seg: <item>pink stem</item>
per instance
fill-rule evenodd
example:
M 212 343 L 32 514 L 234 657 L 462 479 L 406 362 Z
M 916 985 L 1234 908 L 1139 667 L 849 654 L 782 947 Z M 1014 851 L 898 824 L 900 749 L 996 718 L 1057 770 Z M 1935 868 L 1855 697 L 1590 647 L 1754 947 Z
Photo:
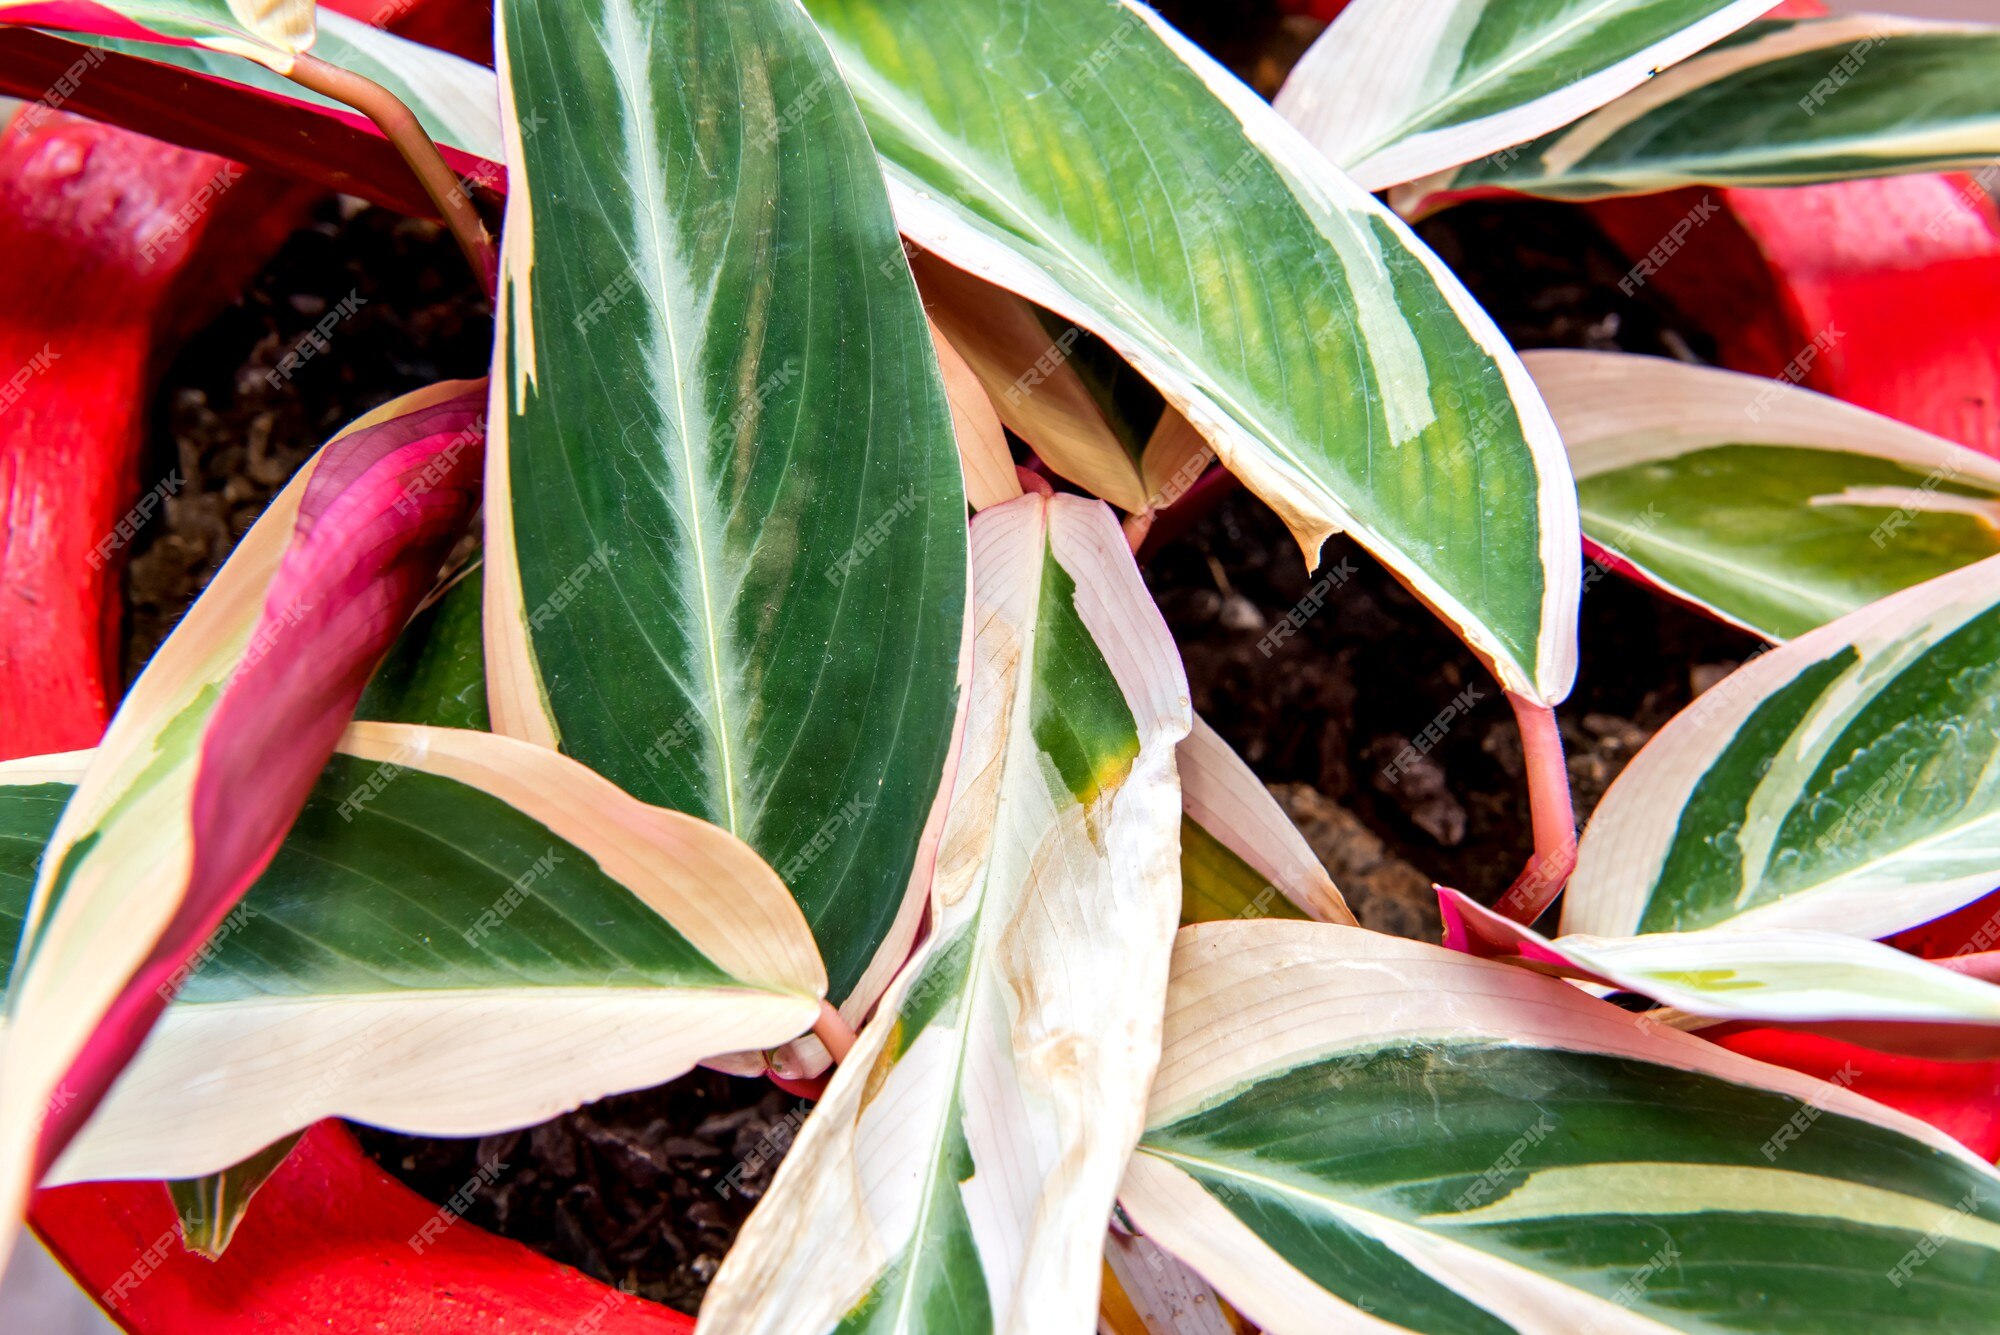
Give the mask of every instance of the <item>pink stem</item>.
M 825 1047 L 835 1063 L 844 1061 L 856 1039 L 855 1031 L 829 1002 L 823 1001 L 820 1014 L 813 1027 L 813 1031 Z
M 1548 906 L 1573 871 L 1577 857 L 1577 841 L 1572 800 L 1559 730 L 1553 709 L 1508 692 L 1506 697 L 1513 708 L 1521 735 L 1526 766 L 1535 851 L 1519 877 L 1495 905 L 1497 912 L 1522 924 L 1532 924 Z

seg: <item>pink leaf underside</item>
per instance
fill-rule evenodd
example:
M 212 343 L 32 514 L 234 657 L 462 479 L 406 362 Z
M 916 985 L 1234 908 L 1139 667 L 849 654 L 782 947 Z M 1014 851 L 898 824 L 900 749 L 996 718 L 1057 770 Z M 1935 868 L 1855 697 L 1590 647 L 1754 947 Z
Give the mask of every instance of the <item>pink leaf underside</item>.
M 1980 1023 L 1867 1018 L 1781 1019 L 1754 1014 L 1719 1021 L 1716 1032 L 1729 1033 L 1746 1024 L 1824 1036 L 1889 1053 L 1950 1061 L 1991 1060 L 2000 1056 L 2000 1042 L 1991 1026 Z M 1566 954 L 1559 944 L 1481 905 L 1458 891 L 1440 885 L 1437 890 L 1444 927 L 1443 945 L 1462 953 L 1524 965 L 1541 972 L 1630 992 L 1634 985 L 1596 972 Z M 2000 952 L 1988 951 L 1928 960 L 1930 964 L 1991 983 L 2000 983 Z
M 42 1168 L 54 1162 L 143 1041 L 165 1005 L 169 980 L 210 936 L 273 857 L 345 727 L 376 664 L 427 592 L 477 506 L 484 451 L 485 387 L 355 432 L 326 446 L 302 499 L 296 526 L 247 648 L 205 727 L 192 800 L 193 860 L 182 901 L 161 937 L 73 1064 L 65 1085 L 77 1097 L 47 1119 L 39 1149 Z
M 1437 891 L 1444 930 L 1442 943 L 1449 949 L 1487 959 L 1517 959 L 1546 967 L 1562 975 L 1608 985 L 1613 982 L 1576 964 L 1533 930 L 1475 902 L 1461 892 L 1439 885 Z
M 5 21 L 12 25 L 81 32 L 114 39 L 158 42 L 174 45 L 197 45 L 192 42 L 163 36 L 136 23 L 111 7 L 84 0 L 42 0 L 42 2 L 8 6 Z

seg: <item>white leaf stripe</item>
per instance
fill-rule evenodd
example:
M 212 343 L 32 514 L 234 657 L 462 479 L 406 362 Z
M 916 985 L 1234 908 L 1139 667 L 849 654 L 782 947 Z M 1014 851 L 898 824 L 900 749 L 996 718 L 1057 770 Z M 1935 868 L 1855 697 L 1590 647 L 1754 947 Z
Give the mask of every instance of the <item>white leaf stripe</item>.
M 738 989 L 578 988 L 359 994 L 323 1001 L 190 1005 L 171 1008 L 88 1127 L 51 1171 L 50 1185 L 79 1181 L 192 1177 L 219 1171 L 242 1158 L 244 1145 L 264 1143 L 332 1115 L 421 1135 L 465 1138 L 530 1126 L 605 1095 L 662 1084 L 716 1053 L 772 1046 L 811 1025 L 818 1003 L 796 997 Z
M 1574 350 L 1535 350 L 1522 356 L 1554 417 L 1578 479 L 1675 457 L 1721 442 L 1835 450 L 1888 459 L 1920 469 L 1944 468 L 2000 488 L 2000 460 L 1897 420 L 1784 381 L 1656 357 Z

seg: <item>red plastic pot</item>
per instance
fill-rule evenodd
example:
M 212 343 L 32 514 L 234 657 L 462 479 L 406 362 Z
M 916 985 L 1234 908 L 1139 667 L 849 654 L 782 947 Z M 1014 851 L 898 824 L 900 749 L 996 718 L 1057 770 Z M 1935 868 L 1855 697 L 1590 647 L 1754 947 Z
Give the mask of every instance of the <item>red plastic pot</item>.
M 1720 362 L 1739 371 L 1787 379 L 2000 456 L 2000 213 L 1975 179 L 1962 174 L 1909 176 L 1780 189 L 1692 189 L 1586 206 L 1599 226 L 1631 257 L 1641 256 L 1707 194 L 1721 207 L 1648 282 L 1714 339 Z
M 630 1296 L 459 1219 L 440 1232 L 433 1221 L 452 1218 L 380 1170 L 338 1122 L 315 1126 L 253 1201 L 250 1216 L 222 1257 L 213 1263 L 181 1250 L 174 1212 L 161 1183 L 83 1184 L 38 1192 L 31 1219 L 56 1257 L 126 1330 L 145 1335 L 260 1335 L 336 1331 L 358 1335 L 464 1335 L 499 1331 L 525 1335 L 680 1335 L 693 1330 L 693 1320 L 662 1306 Z

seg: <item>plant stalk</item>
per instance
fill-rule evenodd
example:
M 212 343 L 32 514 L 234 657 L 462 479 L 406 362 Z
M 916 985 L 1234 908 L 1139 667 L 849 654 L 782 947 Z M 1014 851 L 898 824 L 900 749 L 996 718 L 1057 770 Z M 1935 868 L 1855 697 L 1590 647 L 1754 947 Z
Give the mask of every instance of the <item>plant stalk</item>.
M 1144 509 L 1127 515 L 1122 524 L 1122 528 L 1131 550 L 1136 557 L 1153 525 L 1156 513 L 1155 509 L 1149 505 Z
M 822 1001 L 820 1016 L 814 1023 L 813 1030 L 836 1064 L 844 1062 L 856 1039 L 856 1033 L 830 1002 Z
M 465 254 L 488 296 L 494 295 L 497 279 L 497 253 L 494 241 L 459 178 L 448 168 L 438 149 L 413 112 L 392 92 L 366 77 L 307 54 L 296 56 L 289 77 L 302 86 L 353 108 L 373 122 L 402 155 Z
M 1559 730 L 1553 709 L 1508 692 L 1506 696 L 1517 720 L 1525 758 L 1535 850 L 1524 870 L 1496 904 L 1496 911 L 1522 924 L 1533 924 L 1564 885 L 1576 865 L 1578 847 L 1571 793 Z

